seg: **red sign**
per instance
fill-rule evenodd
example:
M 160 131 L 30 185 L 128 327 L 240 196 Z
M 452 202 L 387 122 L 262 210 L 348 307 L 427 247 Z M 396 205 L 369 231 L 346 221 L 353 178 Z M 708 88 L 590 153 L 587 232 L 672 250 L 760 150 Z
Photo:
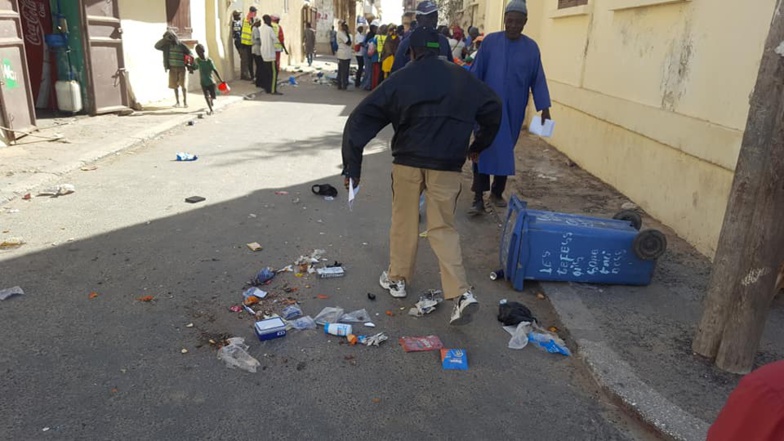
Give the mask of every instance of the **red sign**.
M 44 57 L 46 49 L 44 42 L 44 35 L 51 32 L 52 26 L 50 5 L 48 0 L 19 0 L 20 14 L 22 25 L 22 29 L 29 74 L 31 83 L 30 87 L 32 91 L 34 99 L 37 99 L 43 73 Z

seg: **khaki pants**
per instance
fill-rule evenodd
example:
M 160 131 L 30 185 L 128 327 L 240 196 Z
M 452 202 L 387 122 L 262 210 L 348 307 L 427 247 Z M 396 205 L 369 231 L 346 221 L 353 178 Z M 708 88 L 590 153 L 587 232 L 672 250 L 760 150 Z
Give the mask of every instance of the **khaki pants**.
M 461 174 L 457 172 L 448 172 L 416 168 L 394 164 L 392 172 L 393 201 L 392 206 L 392 223 L 390 233 L 390 264 L 388 272 L 389 279 L 393 281 L 404 280 L 409 283 L 414 272 L 419 236 L 419 203 L 420 193 L 424 190 L 425 196 L 428 237 L 431 247 L 439 260 L 442 288 L 446 299 L 458 297 L 470 289 L 466 279 L 465 270 L 463 266 L 459 235 L 454 226 L 454 217 L 458 198 L 461 191 Z

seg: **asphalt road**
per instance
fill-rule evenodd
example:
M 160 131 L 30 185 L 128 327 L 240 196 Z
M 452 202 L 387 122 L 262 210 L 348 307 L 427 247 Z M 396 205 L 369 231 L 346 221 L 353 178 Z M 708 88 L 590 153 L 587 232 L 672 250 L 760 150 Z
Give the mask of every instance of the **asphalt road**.
M 343 189 L 334 202 L 311 194 L 310 185 L 327 181 L 340 188 L 340 139 L 345 118 L 364 93 L 344 92 L 302 81 L 302 86 L 274 99 L 261 96 L 174 131 L 145 145 L 99 162 L 95 171 L 77 171 L 61 179 L 77 188 L 68 196 L 13 201 L 0 210 L 0 237 L 22 236 L 28 243 L 17 250 L 0 251 L 0 288 L 22 285 L 26 294 L 0 302 L 0 439 L 488 439 L 597 440 L 652 439 L 600 394 L 577 360 L 544 353 L 532 347 L 517 352 L 506 348 L 508 337 L 495 319 L 499 299 L 519 300 L 530 306 L 545 324 L 557 325 L 547 302 L 487 279 L 497 264 L 498 220 L 492 215 L 470 221 L 463 213 L 469 202 L 465 195 L 458 215 L 468 273 L 482 306 L 473 324 L 461 328 L 449 327 L 447 306 L 420 320 L 405 314 L 421 290 L 439 287 L 437 265 L 426 241 L 422 240 L 417 273 L 407 300 L 392 299 L 377 286 L 378 275 L 387 264 L 390 199 L 389 130 L 368 148 L 361 192 L 352 212 L 348 210 Z M 292 331 L 285 338 L 263 343 L 255 339 L 250 315 L 228 311 L 239 302 L 246 282 L 263 266 L 282 267 L 318 247 L 327 250 L 326 258 L 345 263 L 347 277 L 328 281 L 284 273 L 265 288 L 273 293 L 267 303 L 271 310 L 281 306 L 272 302 L 289 296 L 300 300 L 306 313 L 315 316 L 324 306 L 369 310 L 379 331 L 386 331 L 392 339 L 380 347 L 351 347 L 320 331 Z M 447 347 L 467 350 L 469 371 L 443 371 L 436 353 L 404 353 L 397 342 L 399 336 L 437 334 Z M 254 374 L 228 368 L 216 358 L 215 342 L 226 336 L 244 336 L 262 367 Z M 200 155 L 196 162 L 174 162 L 178 150 Z M 204 203 L 186 204 L 185 197 L 204 196 Z M 253 253 L 244 244 L 256 241 L 264 250 Z M 149 294 L 155 299 L 147 304 L 136 299 Z M 285 295 L 285 285 L 299 290 Z

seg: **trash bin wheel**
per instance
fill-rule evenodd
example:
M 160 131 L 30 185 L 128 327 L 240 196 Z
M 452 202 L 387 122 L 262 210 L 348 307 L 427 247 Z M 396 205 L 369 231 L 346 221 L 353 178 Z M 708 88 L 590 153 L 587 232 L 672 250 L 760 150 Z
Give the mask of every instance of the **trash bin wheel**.
M 640 215 L 636 212 L 632 210 L 623 210 L 614 215 L 612 219 L 618 220 L 629 221 L 635 229 L 639 231 L 642 225 L 642 220 Z
M 635 238 L 633 242 L 633 249 L 638 258 L 645 260 L 655 260 L 662 256 L 666 250 L 667 246 L 667 240 L 664 234 L 657 230 L 646 230 L 639 233 Z

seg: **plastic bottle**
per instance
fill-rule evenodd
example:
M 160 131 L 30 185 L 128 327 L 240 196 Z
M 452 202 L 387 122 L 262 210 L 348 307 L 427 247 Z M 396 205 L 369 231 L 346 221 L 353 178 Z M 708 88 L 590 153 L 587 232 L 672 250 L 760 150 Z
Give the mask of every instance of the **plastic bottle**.
M 324 326 L 324 330 L 325 334 L 329 334 L 337 336 L 345 337 L 353 333 L 352 325 L 339 323 L 326 323 Z

